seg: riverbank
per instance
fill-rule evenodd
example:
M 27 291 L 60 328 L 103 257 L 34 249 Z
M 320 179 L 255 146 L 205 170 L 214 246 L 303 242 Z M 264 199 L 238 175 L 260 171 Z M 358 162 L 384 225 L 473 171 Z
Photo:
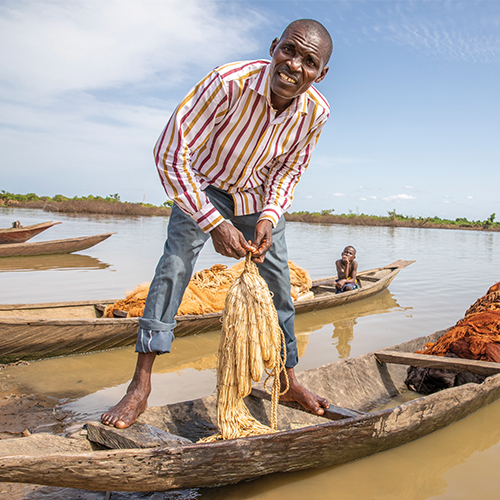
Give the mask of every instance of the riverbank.
M 360 226 L 373 226 L 394 227 L 417 228 L 448 229 L 455 229 L 479 231 L 489 231 L 500 232 L 500 224 L 495 222 L 491 223 L 487 221 L 483 222 L 479 221 L 457 222 L 447 221 L 437 222 L 428 218 L 418 218 L 399 216 L 393 216 L 385 217 L 348 214 L 336 215 L 315 213 L 299 212 L 285 213 L 285 220 L 293 222 L 298 222 L 328 224 L 336 224 Z
M 79 214 L 99 214 L 123 216 L 144 216 L 165 217 L 170 215 L 172 205 L 172 201 L 166 201 L 161 207 L 146 203 L 121 202 L 119 194 L 109 195 L 105 198 L 91 195 L 83 197 L 68 198 L 62 195 L 57 195 L 53 197 L 39 196 L 33 193 L 23 195 L 0 191 L 0 207 L 10 207 L 36 209 L 41 209 L 49 212 Z M 453 220 L 443 219 L 439 217 L 416 217 L 399 214 L 394 210 L 388 212 L 388 216 L 381 216 L 362 214 L 333 214 L 334 209 L 311 212 L 306 211 L 286 213 L 284 218 L 288 221 L 318 224 L 336 224 L 360 226 L 373 226 L 444 229 L 461 229 L 479 231 L 500 231 L 500 222 L 495 222 L 496 213 L 492 213 L 486 220 L 470 221 L 464 217 Z

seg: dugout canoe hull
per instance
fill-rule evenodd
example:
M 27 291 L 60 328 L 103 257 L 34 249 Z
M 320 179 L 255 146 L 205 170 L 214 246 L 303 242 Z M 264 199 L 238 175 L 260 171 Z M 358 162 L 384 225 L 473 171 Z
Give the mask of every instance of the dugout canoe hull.
M 500 374 L 488 377 L 482 384 L 468 384 L 423 397 L 404 388 L 406 366 L 381 364 L 374 352 L 354 358 L 342 360 L 297 374 L 299 379 L 307 388 L 326 397 L 333 404 L 369 413 L 334 421 L 282 406 L 278 409 L 278 427 L 281 431 L 273 434 L 213 443 L 163 445 L 155 448 L 112 449 L 91 451 L 89 442 L 82 436 L 75 438 L 38 434 L 29 437 L 0 441 L 0 481 L 33 483 L 54 486 L 107 491 L 159 491 L 197 487 L 213 487 L 237 482 L 276 472 L 284 472 L 342 464 L 396 447 L 419 438 L 461 419 L 500 398 Z M 194 440 L 214 433 L 215 415 L 215 396 L 148 409 L 129 430 L 109 430 L 122 435 L 144 424 L 156 427 L 157 432 L 168 432 Z M 267 401 L 249 396 L 245 402 L 256 418 L 268 424 L 269 406 Z M 436 341 L 445 331 L 390 347 L 390 351 L 413 352 L 430 341 Z M 399 405 L 403 393 L 409 400 Z M 392 404 L 391 408 L 377 409 Z M 99 423 L 87 427 L 99 427 Z
M 65 254 L 83 250 L 92 247 L 110 237 L 113 233 L 104 233 L 104 234 L 56 240 L 38 242 L 18 243 L 6 244 L 0 245 L 0 257 L 23 256 L 27 256 L 51 254 Z
M 0 363 L 12 362 L 23 359 L 27 360 L 66 355 L 117 348 L 135 344 L 138 326 L 138 318 L 102 318 L 102 311 L 107 304 L 115 303 L 116 299 L 105 301 L 88 301 L 30 304 L 0 304 Z M 415 261 L 399 260 L 390 265 L 362 272 L 358 276 L 362 288 L 336 295 L 333 286 L 324 283 L 333 283 L 335 278 L 327 278 L 313 281 L 314 298 L 295 302 L 296 314 L 334 307 L 373 296 L 386 289 L 399 272 Z M 199 315 L 176 316 L 177 325 L 174 332 L 177 337 L 200 333 L 220 328 L 222 312 Z
M 0 228 L 0 245 L 23 243 L 45 230 L 53 226 L 62 223 L 60 222 L 47 221 L 42 223 L 31 225 L 18 227 L 4 228 Z

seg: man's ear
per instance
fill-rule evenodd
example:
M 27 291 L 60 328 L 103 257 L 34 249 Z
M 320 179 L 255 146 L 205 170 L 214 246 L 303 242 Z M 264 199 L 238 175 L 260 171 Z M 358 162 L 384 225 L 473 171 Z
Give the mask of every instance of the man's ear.
M 275 38 L 272 43 L 270 47 L 270 51 L 269 52 L 271 57 L 273 57 L 273 54 L 275 49 L 279 42 L 279 39 L 277 38 Z
M 315 81 L 315 83 L 319 83 L 325 78 L 327 73 L 328 73 L 329 69 L 329 67 L 327 66 L 325 66 L 322 71 L 320 75 Z

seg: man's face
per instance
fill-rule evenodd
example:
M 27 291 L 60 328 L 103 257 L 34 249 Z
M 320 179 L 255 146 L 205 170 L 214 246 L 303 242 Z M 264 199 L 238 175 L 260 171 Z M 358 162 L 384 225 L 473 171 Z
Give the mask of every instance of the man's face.
M 281 40 L 275 39 L 271 45 L 270 52 L 272 59 L 270 70 L 272 98 L 273 105 L 283 105 L 306 91 L 314 82 L 319 83 L 326 75 L 328 69 L 325 65 L 325 49 L 323 40 L 317 35 L 308 33 L 304 28 L 299 25 L 289 29 Z

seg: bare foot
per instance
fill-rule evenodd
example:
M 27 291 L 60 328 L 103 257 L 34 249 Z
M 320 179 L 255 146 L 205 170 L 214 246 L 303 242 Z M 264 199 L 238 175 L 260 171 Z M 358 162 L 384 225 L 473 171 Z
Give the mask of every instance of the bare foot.
M 149 391 L 142 391 L 138 389 L 132 389 L 130 387 L 125 395 L 120 401 L 101 416 L 101 422 L 106 425 L 118 428 L 126 428 L 135 422 L 138 416 L 146 410 L 147 406 L 147 400 L 149 395 Z
M 296 378 L 295 373 L 293 368 L 286 368 L 289 384 L 289 389 L 285 394 L 280 397 L 280 401 L 294 401 L 299 403 L 306 409 L 317 415 L 324 415 L 324 409 L 326 409 L 330 406 L 326 399 L 314 394 L 301 385 Z M 285 379 L 282 372 L 281 377 L 282 388 L 286 387 Z
M 135 422 L 138 416 L 146 410 L 148 397 L 151 391 L 151 374 L 154 361 L 157 353 L 153 353 L 139 353 L 135 373 L 124 397 L 114 406 L 101 416 L 101 422 L 106 425 L 118 428 L 127 428 Z

